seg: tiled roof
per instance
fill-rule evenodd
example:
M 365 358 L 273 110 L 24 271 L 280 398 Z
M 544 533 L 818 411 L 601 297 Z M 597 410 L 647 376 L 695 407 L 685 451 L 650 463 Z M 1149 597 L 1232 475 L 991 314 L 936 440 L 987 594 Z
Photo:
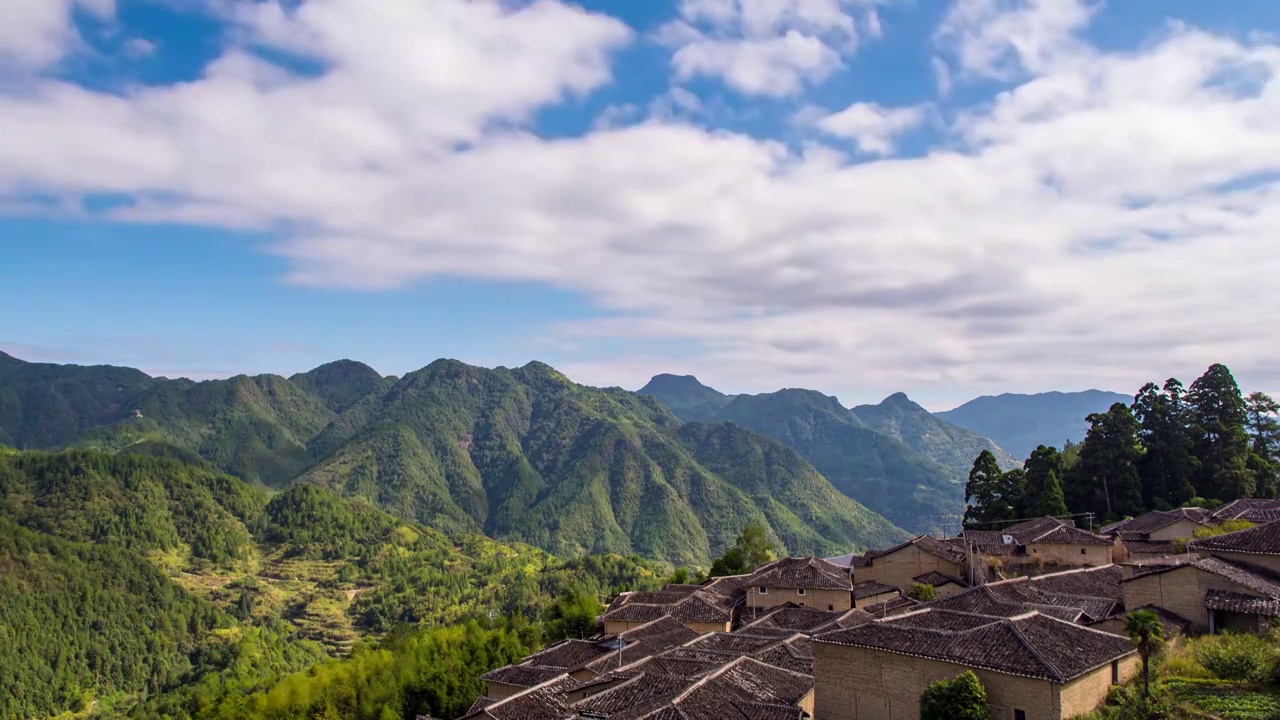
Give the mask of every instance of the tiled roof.
M 1203 552 L 1223 551 L 1241 553 L 1275 555 L 1280 553 L 1280 523 L 1270 523 L 1247 529 L 1203 539 L 1194 540 L 1188 543 L 1188 549 Z
M 1128 640 L 1119 636 L 1086 628 L 1034 612 L 1010 618 L 959 618 L 919 620 L 937 625 L 952 624 L 960 629 L 912 626 L 911 620 L 916 614 L 873 622 L 853 629 L 828 633 L 815 638 L 816 642 L 871 648 L 943 661 L 1015 675 L 1064 683 L 1136 651 Z
M 1016 524 L 999 531 L 965 531 L 964 538 L 985 555 L 1008 554 L 1007 550 L 999 549 L 1013 546 L 1023 546 L 1034 544 L 1111 545 L 1110 540 L 1079 529 L 1067 522 L 1056 518 L 1045 517 Z M 1008 544 L 1004 541 L 1006 536 L 1014 541 Z
M 1226 561 L 1216 557 L 1204 557 L 1192 561 L 1163 566 L 1125 580 L 1131 582 L 1154 575 L 1175 571 L 1188 567 L 1193 567 L 1226 579 L 1244 588 L 1271 598 L 1280 598 L 1280 575 L 1264 568 Z
M 1199 508 L 1181 508 L 1170 511 L 1153 511 L 1104 526 L 1098 533 L 1107 537 L 1122 532 L 1148 534 L 1159 529 L 1173 524 L 1183 519 L 1187 519 L 1202 525 L 1208 525 L 1217 522 L 1210 511 Z
M 932 571 L 915 577 L 913 581 L 918 582 L 936 587 L 940 587 L 947 584 L 955 584 L 963 587 L 967 584 L 956 577 L 936 571 Z
M 580 667 L 586 663 L 613 651 L 593 641 L 571 639 L 560 642 L 527 657 L 524 662 L 528 664 L 554 668 L 571 669 Z
M 1238 519 L 1249 519 L 1245 517 L 1246 513 L 1276 511 L 1280 511 L 1280 499 L 1249 498 L 1232 501 L 1214 510 L 1212 515 L 1219 520 Z
M 1110 564 L 1098 567 L 1073 569 L 1028 578 L 1027 582 L 1041 592 L 1069 595 L 1113 598 L 1118 601 L 1123 601 L 1122 583 L 1124 576 L 1123 569 L 1119 565 Z
M 879 595 L 899 592 L 898 588 L 871 580 L 858 583 L 853 586 L 853 595 L 856 600 L 860 600 Z
M 688 628 L 676 619 L 669 616 L 664 616 L 649 623 L 617 634 L 617 637 L 627 642 L 642 642 L 651 646 L 664 648 L 682 644 L 697 637 L 700 634 Z
M 917 601 L 904 596 L 900 596 L 883 602 L 867 606 L 861 609 L 873 616 L 880 616 L 894 613 L 919 605 Z
M 1146 539 L 1146 535 L 1141 533 L 1132 533 L 1121 531 L 1118 535 L 1125 548 L 1131 553 L 1164 556 L 1175 554 L 1173 541 L 1151 541 Z
M 809 634 L 814 635 L 835 630 L 846 629 L 870 622 L 876 617 L 861 609 L 852 609 L 840 615 L 836 620 L 826 624 L 812 629 Z
M 1206 593 L 1204 604 L 1207 609 L 1259 615 L 1270 617 L 1280 616 L 1280 600 L 1274 597 L 1266 598 L 1236 592 L 1217 590 L 1211 590 Z
M 928 603 L 929 608 L 996 617 L 1012 617 L 1036 611 L 1070 622 L 1076 622 L 1084 612 L 1078 607 L 1057 605 L 1031 590 L 1012 585 L 993 584 L 975 587 Z M 1035 602 L 1028 601 L 1028 597 L 1035 597 Z
M 747 584 L 751 586 L 766 587 L 846 590 L 852 589 L 852 578 L 847 568 L 839 566 L 817 557 L 784 558 L 765 565 L 750 576 Z
M 509 665 L 491 671 L 481 676 L 482 680 L 523 687 L 532 687 L 544 683 L 565 673 L 564 668 L 555 668 L 530 664 L 522 664 L 518 665 Z
M 946 540 L 940 540 L 927 535 L 923 535 L 895 546 L 882 550 L 869 551 L 860 557 L 855 557 L 851 565 L 855 567 L 864 567 L 873 564 L 875 559 L 893 554 L 901 550 L 911 546 L 945 560 L 955 563 L 964 562 L 965 552 L 962 547 L 958 547 Z
M 490 703 L 482 707 L 475 707 L 460 720 L 488 717 L 497 720 L 538 720 L 564 717 L 568 710 L 563 692 L 577 682 L 567 675 L 562 675 L 557 678 L 536 686 L 529 688 L 507 698 Z
M 739 632 L 752 632 L 762 628 L 770 628 L 798 632 L 805 632 L 830 623 L 845 615 L 844 611 L 824 611 L 813 608 L 789 605 L 772 610 L 759 619 L 743 627 Z
M 756 652 L 752 656 L 764 663 L 796 672 L 812 675 L 813 659 L 811 644 L 808 638 L 797 638 L 779 643 Z
M 647 623 L 665 616 L 669 616 L 681 622 L 705 622 L 710 623 L 731 622 L 735 599 L 705 589 L 691 594 L 681 595 L 673 602 L 651 603 L 634 599 L 638 594 L 641 600 L 650 599 L 648 594 L 635 593 L 620 595 L 603 615 L 603 620 L 610 621 Z M 673 593 L 663 593 L 669 596 Z

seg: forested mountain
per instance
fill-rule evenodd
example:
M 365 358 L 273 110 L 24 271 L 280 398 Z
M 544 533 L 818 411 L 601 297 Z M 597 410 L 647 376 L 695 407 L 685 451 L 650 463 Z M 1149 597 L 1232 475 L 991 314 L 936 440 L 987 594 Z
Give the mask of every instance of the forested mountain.
M 166 459 L 85 452 L 52 453 L 0 453 L 0 644 L 0 717 L 37 717 L 94 706 L 96 716 L 212 718 L 348 716 L 357 671 L 362 697 L 399 708 L 397 716 L 421 712 L 453 717 L 480 691 L 478 675 L 568 631 L 555 621 L 580 603 L 593 615 L 597 596 L 658 586 L 666 567 L 614 555 L 560 560 L 527 545 L 500 544 L 478 535 L 447 535 L 309 485 L 298 485 L 267 501 L 264 492 L 235 478 Z M 391 671 L 385 649 L 373 665 L 284 677 L 350 649 L 358 638 L 387 632 L 399 627 L 417 628 L 387 641 L 406 677 Z M 268 703 L 252 694 L 283 684 L 294 689 Z
M 1 417 L 0 430 L 7 437 L 57 439 L 40 445 L 158 456 L 199 463 L 270 489 L 298 482 L 321 485 L 349 497 L 361 497 L 399 517 L 428 524 L 447 532 L 484 532 L 492 537 L 531 543 L 569 557 L 584 552 L 628 552 L 704 566 L 748 524 L 761 524 L 778 547 L 792 552 L 835 553 L 892 543 L 904 535 L 892 523 L 831 491 L 829 483 L 804 462 L 760 436 L 748 432 L 736 441 L 752 451 L 725 457 L 697 456 L 679 420 L 659 403 L 631 392 L 580 387 L 542 363 L 490 370 L 442 360 L 402 378 L 384 378 L 364 364 L 342 360 L 287 379 L 273 374 L 200 382 L 154 379 L 132 370 L 35 365 L 8 358 L 0 377 L 0 397 L 38 398 Z M 55 382 L 67 409 L 53 415 L 63 422 L 51 424 L 38 406 L 47 399 L 50 376 L 74 379 Z M 764 476 L 768 483 L 743 481 Z
M 1010 465 L 1017 462 L 981 437 L 933 418 L 929 413 L 904 397 L 893 396 L 878 406 L 863 406 L 851 411 L 841 405 L 837 399 L 812 390 L 788 389 L 768 394 L 727 396 L 701 384 L 695 378 L 658 375 L 639 392 L 655 396 L 685 420 L 704 419 L 733 422 L 771 437 L 795 449 L 844 494 L 912 532 L 934 532 L 963 513 L 963 482 L 975 456 L 985 449 L 1001 452 L 1001 460 Z
M 970 430 L 946 422 L 911 400 L 903 393 L 895 393 L 876 405 L 859 405 L 851 411 L 870 428 L 900 440 L 912 449 L 935 460 L 960 478 L 966 476 L 975 458 L 984 450 L 990 451 L 1002 467 L 1011 468 L 1021 465 L 1021 461 L 1001 448 L 990 439 Z
M 1035 394 L 1005 394 L 979 397 L 951 410 L 934 414 L 942 420 L 985 436 L 1016 458 L 1026 458 L 1038 445 L 1059 446 L 1068 441 L 1078 443 L 1083 439 L 1089 426 L 1085 418 L 1092 413 L 1105 411 L 1115 402 L 1128 403 L 1133 398 L 1117 393 L 1094 390 L 1079 392 L 1050 392 Z

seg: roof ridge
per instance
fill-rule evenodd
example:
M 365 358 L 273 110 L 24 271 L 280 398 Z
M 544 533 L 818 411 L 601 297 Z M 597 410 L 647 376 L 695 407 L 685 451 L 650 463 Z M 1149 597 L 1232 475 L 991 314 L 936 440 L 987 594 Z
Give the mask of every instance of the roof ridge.
M 533 686 L 524 689 L 507 697 L 497 701 L 485 707 L 485 710 L 503 705 L 511 700 L 522 697 L 535 691 L 543 689 L 547 686 L 559 681 L 563 678 L 570 677 L 567 672 Z
M 1006 618 L 1005 621 L 1017 638 L 1043 665 L 1049 669 L 1058 681 L 1065 684 L 1066 680 L 1064 675 L 1059 668 L 1040 652 L 1034 645 L 1017 624 L 1014 620 L 1026 620 L 1041 615 L 1037 610 L 1012 618 Z
M 688 687 L 668 703 L 673 705 L 684 699 L 690 692 L 703 685 L 713 678 L 718 677 L 734 666 L 748 659 L 748 656 L 743 655 L 730 662 L 723 665 L 715 671 L 706 675 Z

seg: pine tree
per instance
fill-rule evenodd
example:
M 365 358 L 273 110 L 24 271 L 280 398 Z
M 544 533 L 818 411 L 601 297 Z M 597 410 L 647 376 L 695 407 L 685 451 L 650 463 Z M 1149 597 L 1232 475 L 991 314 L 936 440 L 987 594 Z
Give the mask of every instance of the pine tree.
M 1079 461 L 1072 474 L 1073 480 L 1069 487 L 1068 505 L 1073 512 L 1092 511 L 1104 517 L 1115 517 L 1140 514 L 1145 511 L 1137 465 L 1141 450 L 1137 440 L 1138 424 L 1128 406 L 1117 402 L 1105 413 L 1093 413 L 1086 418 L 1091 425 L 1081 449 Z
M 966 484 L 965 498 L 968 505 L 963 521 L 966 528 L 975 529 L 985 529 L 997 524 L 996 521 L 1013 518 L 1015 508 L 1009 501 L 1004 475 L 993 454 L 987 450 L 983 450 L 975 460 Z
M 1214 364 L 1190 386 L 1187 398 L 1191 414 L 1195 453 L 1200 462 L 1196 488 L 1199 496 L 1226 501 L 1254 496 L 1255 488 L 1255 477 L 1248 469 L 1249 439 L 1245 426 L 1247 415 L 1245 402 L 1230 370 L 1224 365 Z
M 1132 410 L 1139 423 L 1138 436 L 1144 451 L 1138 462 L 1138 472 L 1141 480 L 1143 501 L 1147 508 L 1170 508 L 1180 506 L 1196 494 L 1192 481 L 1196 464 L 1192 453 L 1193 445 L 1188 429 L 1189 419 L 1183 398 L 1184 391 L 1180 382 L 1172 378 L 1165 382 L 1163 391 L 1153 383 L 1146 384 L 1135 397 Z
M 1051 473 L 1045 483 L 1038 500 L 1032 510 L 1031 515 L 1039 517 L 1050 516 L 1058 517 L 1067 515 L 1069 511 L 1066 505 L 1063 490 L 1060 482 L 1056 473 Z
M 1253 392 L 1246 399 L 1247 430 L 1252 439 L 1249 466 L 1255 476 L 1256 496 L 1274 498 L 1280 491 L 1280 421 L 1276 418 L 1280 410 L 1280 404 L 1263 392 Z

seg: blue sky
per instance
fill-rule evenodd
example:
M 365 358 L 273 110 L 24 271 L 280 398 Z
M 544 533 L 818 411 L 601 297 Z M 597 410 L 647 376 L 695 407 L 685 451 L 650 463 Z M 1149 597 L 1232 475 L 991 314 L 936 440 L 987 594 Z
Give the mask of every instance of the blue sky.
M 1176 0 L 700 0 L 489 2 L 398 0 L 53 0 L 0 6 L 0 307 L 0 349 L 33 361 L 128 364 L 156 374 L 205 378 L 244 372 L 290 373 L 345 356 L 397 375 L 444 356 L 492 366 L 545 360 L 583 383 L 637 387 L 653 372 L 689 372 L 728 392 L 811 386 L 859 404 L 902 390 L 928 406 L 942 409 L 981 393 L 1098 387 L 1126 391 L 1173 374 L 1189 380 L 1211 362 L 1227 362 L 1250 389 L 1280 388 L 1280 349 L 1265 329 L 1280 321 L 1277 181 L 1280 177 L 1280 2 Z

